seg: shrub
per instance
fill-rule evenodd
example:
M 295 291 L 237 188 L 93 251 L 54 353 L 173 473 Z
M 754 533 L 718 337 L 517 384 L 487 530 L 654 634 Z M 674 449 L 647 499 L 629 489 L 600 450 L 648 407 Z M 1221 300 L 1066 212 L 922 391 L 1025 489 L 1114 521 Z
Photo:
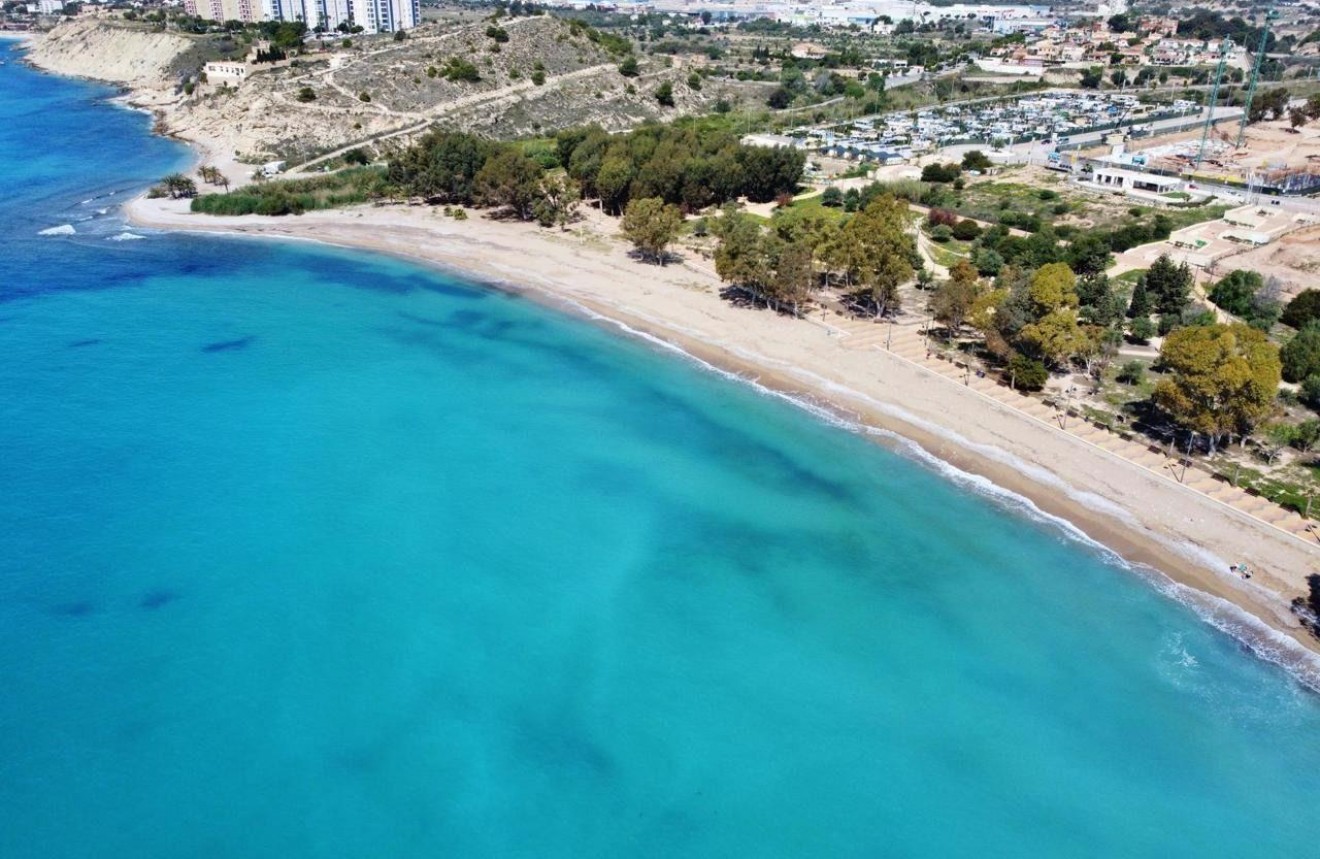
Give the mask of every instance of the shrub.
M 344 153 L 343 158 L 344 162 L 348 165 L 364 166 L 370 163 L 370 158 L 367 152 L 360 147 L 356 147 Z
M 369 93 L 363 90 L 358 97 L 360 101 L 366 103 L 370 103 L 372 99 Z
M 1314 289 L 1305 289 L 1291 300 L 1283 311 L 1281 319 L 1284 323 L 1299 330 L 1312 321 L 1320 319 L 1320 290 Z
M 496 25 L 491 25 L 485 30 L 485 35 L 497 43 L 505 43 L 509 41 L 509 35 L 504 29 Z
M 1299 382 L 1314 376 L 1320 376 L 1320 323 L 1312 322 L 1305 327 L 1280 350 L 1283 378 L 1291 382 Z
M 1130 329 L 1131 338 L 1137 343 L 1144 344 L 1148 342 L 1151 337 L 1155 336 L 1156 331 L 1156 327 L 1152 321 L 1148 316 L 1139 316 L 1131 322 Z
M 403 42 L 408 38 L 407 33 L 403 30 L 396 30 L 393 36 L 393 40 L 396 42 Z
M 844 196 L 842 191 L 836 187 L 830 186 L 822 194 L 821 202 L 823 206 L 834 208 L 842 207 L 844 203 Z
M 1139 385 L 1144 379 L 1146 365 L 1142 361 L 1133 360 L 1125 363 L 1118 372 L 1116 378 L 1121 383 L 1132 385 Z
M 933 227 L 929 230 L 929 234 L 932 240 L 943 243 L 949 241 L 952 236 L 952 229 L 946 225 L 940 224 Z
M 537 69 L 533 71 L 530 77 L 531 82 L 536 86 L 541 86 L 545 83 L 546 77 L 544 70 Z
M 952 226 L 952 233 L 953 237 L 961 241 L 972 241 L 976 239 L 980 236 L 982 231 L 980 226 L 976 221 L 969 219 L 962 219 Z
M 948 209 L 938 208 L 931 208 L 928 213 L 927 218 L 927 223 L 928 227 L 933 228 L 937 226 L 945 226 L 951 228 L 960 221 L 957 213 Z
M 1320 409 L 1320 375 L 1308 376 L 1302 383 L 1301 388 L 1301 399 L 1314 409 Z
M 981 150 L 972 150 L 964 154 L 961 165 L 964 170 L 971 170 L 984 171 L 989 169 L 993 166 L 993 162 Z
M 1029 358 L 1025 355 L 1017 354 L 1010 361 L 1008 367 L 1010 382 L 1015 389 L 1034 390 L 1041 390 L 1050 376 L 1043 362 Z
M 639 73 L 639 65 L 637 59 L 632 56 L 627 56 L 620 64 L 618 68 L 621 75 L 628 78 L 637 77 Z
M 315 91 L 309 86 L 304 86 L 296 93 L 296 100 L 303 103 L 314 101 L 317 97 Z
M 920 179 L 925 182 L 942 183 L 950 183 L 959 177 L 962 168 L 956 163 L 941 164 L 935 163 L 924 166 Z
M 674 107 L 673 87 L 670 82 L 665 81 L 655 90 L 654 95 L 655 99 L 661 106 L 670 107 Z

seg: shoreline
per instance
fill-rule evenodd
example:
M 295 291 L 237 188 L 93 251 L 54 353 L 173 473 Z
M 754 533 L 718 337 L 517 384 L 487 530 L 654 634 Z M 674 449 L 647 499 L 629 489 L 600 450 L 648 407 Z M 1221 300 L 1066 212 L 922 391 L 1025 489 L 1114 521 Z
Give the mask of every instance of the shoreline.
M 1288 604 L 1308 570 L 1320 565 L 1320 548 L 1309 546 L 1179 485 L 1120 460 L 1110 463 L 1075 440 L 927 370 L 884 350 L 846 351 L 845 340 L 819 320 L 788 320 L 766 311 L 736 308 L 717 296 L 719 281 L 695 266 L 647 266 L 629 259 L 618 245 L 476 217 L 459 223 L 421 206 L 358 207 L 283 218 L 203 216 L 186 212 L 186 201 L 148 200 L 140 196 L 124 206 L 126 221 L 137 227 L 246 237 L 306 240 L 345 249 L 380 253 L 533 299 L 556 310 L 591 319 L 664 348 L 834 420 L 945 472 L 945 476 L 990 496 L 1052 522 L 1095 551 L 1112 555 L 1169 597 L 1189 605 L 1204 620 L 1233 635 L 1256 654 L 1287 669 L 1304 684 L 1320 692 L 1320 642 L 1299 625 Z M 806 342 L 810 361 L 795 362 L 757 347 L 781 340 Z M 1095 467 L 1134 493 L 1114 490 L 1058 463 Z M 1227 573 L 1228 559 L 1251 558 L 1261 573 L 1247 583 Z M 855 369 L 859 358 L 888 391 L 867 390 Z M 932 394 L 936 411 L 906 408 L 916 391 Z M 996 442 L 1023 435 L 1026 450 Z M 853 372 L 831 372 L 845 355 Z M 1001 435 L 982 432 L 993 415 Z M 1171 520 L 1199 523 L 1195 528 L 1169 527 Z M 1145 511 L 1131 502 L 1139 498 L 1152 509 Z
M 1284 667 L 1308 687 L 1320 693 L 1320 640 L 1302 627 L 1289 602 L 1306 591 L 1306 574 L 1320 568 L 1320 548 L 1223 504 L 879 347 L 849 348 L 847 334 L 823 319 L 785 320 L 768 311 L 737 308 L 717 296 L 722 285 L 708 265 L 647 266 L 630 259 L 617 241 L 475 218 L 457 223 L 426 207 L 366 206 L 283 218 L 192 216 L 184 201 L 146 200 L 144 193 L 121 207 L 128 226 L 239 237 L 294 239 L 399 258 L 485 286 L 511 292 L 638 337 L 850 427 L 944 472 L 958 483 L 984 483 L 976 490 L 1045 518 L 1095 551 L 1110 554 L 1166 595 L 1191 606 L 1202 619 L 1227 632 L 1258 655 Z M 216 143 L 167 134 L 187 146 L 189 174 L 203 163 L 231 160 L 217 158 Z M 128 87 L 111 101 L 126 109 L 162 116 L 167 105 L 139 103 L 137 91 Z M 1228 572 L 1229 562 L 1250 561 L 1257 574 L 1249 583 Z

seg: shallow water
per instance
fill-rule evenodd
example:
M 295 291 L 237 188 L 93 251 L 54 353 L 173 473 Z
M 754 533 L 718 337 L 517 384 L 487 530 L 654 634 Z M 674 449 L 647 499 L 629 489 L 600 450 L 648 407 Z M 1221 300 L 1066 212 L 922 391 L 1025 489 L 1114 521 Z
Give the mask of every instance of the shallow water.
M 382 258 L 297 246 L 130 231 L 97 211 L 183 162 L 179 148 L 147 136 L 147 118 L 104 105 L 105 90 L 36 75 L 12 62 L 0 68 L 0 160 L 10 175 L 0 211 L 0 679 L 0 854 L 6 857 L 163 856 L 1274 856 L 1306 850 L 1320 798 L 1320 706 L 1317 697 L 1100 554 L 904 458 L 691 364 L 521 301 Z M 67 223 L 75 234 L 39 235 Z

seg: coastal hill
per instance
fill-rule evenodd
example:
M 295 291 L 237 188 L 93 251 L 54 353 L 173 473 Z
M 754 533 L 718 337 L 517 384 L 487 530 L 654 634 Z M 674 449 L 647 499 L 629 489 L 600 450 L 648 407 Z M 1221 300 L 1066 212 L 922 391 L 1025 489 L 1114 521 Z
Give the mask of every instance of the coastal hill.
M 228 80 L 203 74 L 205 60 L 242 56 L 246 46 L 227 36 L 189 36 L 104 16 L 62 23 L 37 42 L 29 56 L 33 64 L 56 72 L 126 84 L 132 91 L 128 100 L 157 114 L 158 130 L 205 146 L 214 162 L 254 164 L 283 159 L 292 168 L 348 147 L 363 145 L 381 150 L 406 142 L 432 127 L 454 128 L 500 138 L 548 132 L 594 122 L 610 131 L 711 110 L 721 98 L 733 105 L 764 99 L 764 85 L 701 78 L 697 61 L 635 55 L 626 40 L 604 36 L 576 22 L 543 16 L 471 24 L 433 23 L 410 32 L 403 41 L 384 36 L 312 42 L 282 62 L 249 64 L 244 80 Z M 636 61 L 636 72 L 625 76 L 619 66 Z

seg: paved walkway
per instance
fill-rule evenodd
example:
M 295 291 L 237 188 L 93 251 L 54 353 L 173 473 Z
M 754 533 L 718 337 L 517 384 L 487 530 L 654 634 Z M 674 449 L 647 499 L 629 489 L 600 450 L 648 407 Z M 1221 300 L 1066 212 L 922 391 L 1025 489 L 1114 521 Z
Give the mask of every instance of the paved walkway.
M 848 348 L 885 350 L 954 384 L 963 384 L 982 396 L 1011 408 L 1114 456 L 1135 464 L 1266 524 L 1274 527 L 1314 547 L 1320 539 L 1320 534 L 1309 520 L 1260 496 L 1252 495 L 1195 467 L 1185 467 L 1180 460 L 1140 442 L 1127 440 L 1114 433 L 1011 389 L 990 376 L 978 377 L 974 368 L 961 367 L 928 351 L 920 322 L 890 323 L 841 316 L 833 312 L 828 323 L 846 335 L 844 343 Z

